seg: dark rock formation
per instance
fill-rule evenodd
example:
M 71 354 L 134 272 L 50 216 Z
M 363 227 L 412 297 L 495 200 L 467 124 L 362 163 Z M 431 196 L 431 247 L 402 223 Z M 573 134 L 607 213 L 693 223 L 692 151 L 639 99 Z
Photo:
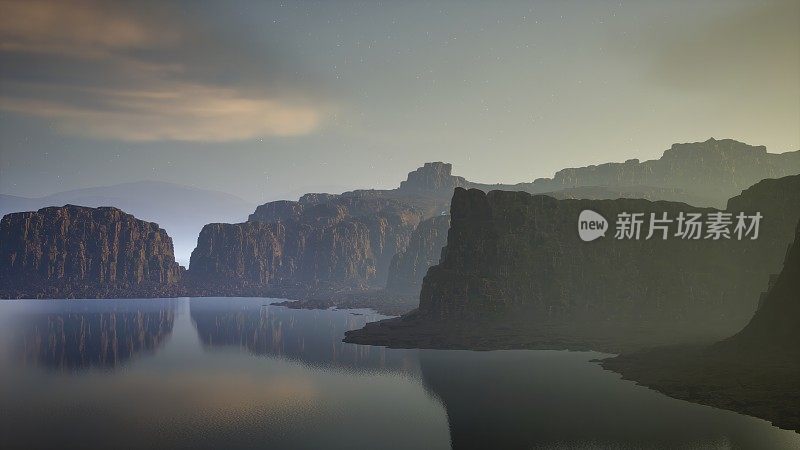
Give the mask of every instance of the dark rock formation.
M 788 250 L 783 268 L 777 278 L 769 287 L 764 300 L 746 327 L 735 335 L 715 345 L 713 351 L 734 352 L 742 354 L 765 353 L 776 353 L 780 355 L 792 355 L 800 364 L 800 327 L 797 322 L 800 318 L 800 223 L 798 223 L 793 244 Z
M 15 213 L 6 215 L 0 223 L 0 295 L 7 298 L 83 298 L 172 296 L 181 293 L 182 268 L 175 262 L 171 238 L 157 224 L 139 220 L 114 207 L 92 208 L 67 205 L 41 209 L 36 212 Z
M 394 256 L 390 265 L 386 290 L 402 293 L 418 294 L 424 277 L 430 267 L 436 265 L 439 261 L 442 249 L 446 243 L 450 220 L 449 215 L 440 215 L 428 219 L 421 222 L 411 236 L 409 244 L 405 249 Z
M 350 342 L 410 346 L 486 347 L 475 340 L 497 346 L 538 346 L 550 339 L 550 345 L 615 350 L 626 346 L 625 338 L 649 345 L 701 338 L 718 338 L 739 329 L 753 313 L 757 297 L 771 274 L 777 272 L 796 223 L 800 218 L 800 175 L 760 183 L 730 201 L 731 208 L 756 209 L 763 215 L 758 240 L 727 241 L 667 239 L 614 240 L 612 229 L 607 237 L 593 242 L 582 242 L 577 235 L 577 218 L 581 210 L 592 209 L 613 221 L 621 211 L 666 214 L 673 219 L 681 212 L 712 212 L 678 203 L 626 199 L 597 201 L 587 200 L 560 200 L 528 193 L 456 189 L 451 208 L 451 226 L 440 264 L 431 268 L 423 281 L 419 310 L 399 320 L 369 325 L 363 330 L 347 334 Z M 426 336 L 414 342 L 414 333 Z
M 788 251 L 782 271 L 771 286 L 761 306 L 747 325 L 735 335 L 711 346 L 699 346 L 661 347 L 646 351 L 622 355 L 601 361 L 604 368 L 621 373 L 624 377 L 674 397 L 741 412 L 766 419 L 781 427 L 800 431 L 800 329 L 797 325 L 800 314 L 800 223 L 798 223 L 793 244 Z

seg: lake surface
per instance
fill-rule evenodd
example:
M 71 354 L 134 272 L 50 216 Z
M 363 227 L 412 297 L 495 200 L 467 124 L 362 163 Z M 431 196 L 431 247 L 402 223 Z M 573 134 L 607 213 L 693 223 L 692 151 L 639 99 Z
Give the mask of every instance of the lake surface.
M 800 448 L 800 434 L 775 428 L 766 421 L 670 398 L 621 379 L 590 361 L 604 355 L 592 352 L 395 350 L 341 343 L 345 331 L 383 317 L 368 311 L 293 310 L 268 304 L 277 300 L 236 298 L 193 298 L 189 299 L 0 301 L 0 448 L 255 448 L 329 449 L 478 448 Z

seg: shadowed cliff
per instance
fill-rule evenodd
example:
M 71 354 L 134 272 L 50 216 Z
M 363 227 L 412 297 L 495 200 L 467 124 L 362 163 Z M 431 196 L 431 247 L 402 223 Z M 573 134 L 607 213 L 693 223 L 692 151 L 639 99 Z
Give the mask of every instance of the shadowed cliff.
M 797 323 L 800 318 L 800 223 L 798 223 L 792 245 L 787 253 L 783 269 L 769 288 L 760 307 L 746 326 L 733 336 L 710 346 L 693 346 L 661 347 L 636 353 L 626 354 L 602 361 L 603 367 L 620 373 L 624 377 L 674 397 L 741 412 L 766 419 L 781 427 L 800 431 L 800 328 Z
M 347 334 L 348 342 L 401 346 L 476 348 L 530 347 L 616 349 L 672 342 L 718 339 L 741 328 L 755 310 L 758 298 L 770 276 L 778 271 L 800 215 L 800 175 L 761 182 L 729 201 L 730 212 L 752 212 L 756 208 L 763 216 L 758 240 L 657 239 L 617 240 L 610 235 L 593 242 L 582 242 L 576 233 L 578 213 L 588 208 L 612 220 L 622 211 L 664 214 L 674 218 L 681 212 L 713 212 L 678 203 L 625 199 L 597 201 L 589 200 L 561 200 L 518 192 L 456 190 L 451 208 L 451 227 L 440 264 L 431 268 L 423 281 L 419 310 L 399 320 L 380 322 Z

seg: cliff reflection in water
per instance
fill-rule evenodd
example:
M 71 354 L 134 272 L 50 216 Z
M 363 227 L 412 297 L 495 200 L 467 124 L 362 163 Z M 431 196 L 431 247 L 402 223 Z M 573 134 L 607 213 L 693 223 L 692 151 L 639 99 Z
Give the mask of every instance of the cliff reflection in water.
M 320 310 L 309 310 L 299 314 L 297 310 L 256 304 L 235 299 L 191 299 L 190 314 L 203 347 L 207 349 L 226 347 L 241 348 L 254 355 L 278 357 L 298 361 L 311 366 L 365 370 L 396 370 L 418 373 L 419 363 L 416 350 L 388 350 L 383 347 L 352 345 L 341 342 L 345 331 L 362 327 L 366 322 L 384 318 L 376 313 Z
M 19 316 L 14 324 L 6 329 L 12 357 L 24 366 L 42 367 L 49 370 L 66 372 L 97 368 L 102 369 L 113 369 L 139 355 L 153 353 L 163 345 L 172 332 L 175 319 L 175 310 L 173 305 L 156 307 L 142 303 L 132 303 L 110 310 L 107 306 L 96 301 L 90 300 L 81 305 L 81 301 L 71 301 L 72 311 L 32 312 Z

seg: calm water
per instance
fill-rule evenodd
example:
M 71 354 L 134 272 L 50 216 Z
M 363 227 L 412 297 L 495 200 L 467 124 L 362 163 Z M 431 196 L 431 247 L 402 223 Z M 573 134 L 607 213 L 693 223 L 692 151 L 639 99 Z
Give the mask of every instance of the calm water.
M 800 434 L 775 428 L 765 421 L 669 398 L 626 381 L 590 362 L 601 354 L 551 351 L 508 351 L 486 352 L 394 350 L 341 343 L 344 331 L 382 317 L 367 311 L 308 311 L 269 306 L 266 299 L 194 298 L 169 300 L 2 301 L 0 309 L 0 448 L 72 447 L 113 448 L 384 448 L 639 448 L 800 448 Z

